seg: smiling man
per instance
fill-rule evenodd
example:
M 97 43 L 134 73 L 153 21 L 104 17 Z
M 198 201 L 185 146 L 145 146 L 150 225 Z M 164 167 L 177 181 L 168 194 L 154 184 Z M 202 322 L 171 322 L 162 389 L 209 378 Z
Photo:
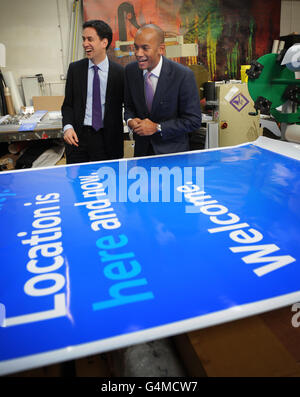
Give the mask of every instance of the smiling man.
M 136 62 L 131 63 L 125 67 L 125 119 L 129 128 L 133 131 L 135 142 L 135 156 L 142 156 L 180 152 L 189 150 L 189 140 L 188 133 L 197 130 L 201 125 L 201 113 L 200 100 L 193 72 L 188 68 L 164 57 L 164 33 L 159 27 L 153 24 L 148 24 L 143 26 L 137 31 L 134 42 Z
M 106 54 L 112 40 L 112 31 L 109 25 L 100 20 L 93 20 L 83 23 L 82 43 L 87 58 L 69 64 L 65 92 L 65 97 L 62 107 L 65 145 L 67 164 L 114 159 L 123 157 L 123 127 L 122 110 L 124 91 L 124 70 L 122 66 L 109 60 Z

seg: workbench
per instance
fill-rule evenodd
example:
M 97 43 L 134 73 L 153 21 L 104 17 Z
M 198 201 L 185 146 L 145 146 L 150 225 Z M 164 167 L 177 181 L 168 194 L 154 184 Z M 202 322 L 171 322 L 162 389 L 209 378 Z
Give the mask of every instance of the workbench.
M 14 125 L 10 124 L 4 125 L 0 125 L 0 142 L 11 142 L 18 141 L 37 140 L 42 139 L 63 138 L 62 122 L 59 118 L 58 120 L 49 120 L 42 122 L 38 123 L 36 127 L 33 131 L 19 131 L 19 125 Z

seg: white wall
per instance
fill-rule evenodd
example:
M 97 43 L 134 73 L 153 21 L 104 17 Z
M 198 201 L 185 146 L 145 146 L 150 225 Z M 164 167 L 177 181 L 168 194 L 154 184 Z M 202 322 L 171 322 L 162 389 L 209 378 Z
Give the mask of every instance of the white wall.
M 282 0 L 281 3 L 281 16 L 280 31 L 280 35 L 283 36 L 296 32 L 300 35 L 300 0 Z
M 52 95 L 63 95 L 65 81 L 61 79 L 61 75 L 65 75 L 70 60 L 68 56 L 70 43 L 73 36 L 71 29 L 71 14 L 74 18 L 73 6 L 74 0 L 0 0 L 0 41 L 6 45 L 6 68 L 2 69 L 12 71 L 17 83 L 20 87 L 20 77 L 24 75 L 34 75 L 42 72 L 46 82 L 47 94 Z M 285 35 L 294 32 L 300 33 L 300 0 L 282 0 L 281 13 L 280 35 Z M 81 30 L 82 18 L 80 14 L 78 22 L 79 33 L 77 35 L 79 42 L 79 49 L 75 53 L 79 58 L 83 55 L 81 45 Z
M 68 63 L 68 58 L 70 39 L 70 26 L 72 11 L 73 0 L 0 0 L 0 40 L 6 47 L 6 68 L 1 69 L 12 71 L 17 84 L 20 86 L 20 77 L 42 73 L 46 83 L 46 93 L 50 95 L 64 95 L 64 89 L 65 81 L 60 78 L 66 74 Z M 81 28 L 82 20 L 82 16 L 78 22 Z M 81 42 L 81 34 L 79 38 Z

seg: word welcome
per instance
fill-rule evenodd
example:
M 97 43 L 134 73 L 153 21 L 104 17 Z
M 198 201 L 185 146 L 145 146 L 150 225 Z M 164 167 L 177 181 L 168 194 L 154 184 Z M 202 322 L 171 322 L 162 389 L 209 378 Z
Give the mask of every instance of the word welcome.
M 254 269 L 253 271 L 258 277 L 263 276 L 273 271 L 281 268 L 297 260 L 290 255 L 274 256 L 266 256 L 281 249 L 275 244 L 264 244 L 256 245 L 264 238 L 263 234 L 250 226 L 245 222 L 240 222 L 240 216 L 230 212 L 228 208 L 220 204 L 198 186 L 190 182 L 177 188 L 183 193 L 186 200 L 190 202 L 195 206 L 199 207 L 199 209 L 203 214 L 208 215 L 211 222 L 220 226 L 207 229 L 210 234 L 229 232 L 230 239 L 241 245 L 228 248 L 234 253 L 242 253 L 252 251 L 255 252 L 241 258 L 247 264 L 268 263 L 268 264 Z

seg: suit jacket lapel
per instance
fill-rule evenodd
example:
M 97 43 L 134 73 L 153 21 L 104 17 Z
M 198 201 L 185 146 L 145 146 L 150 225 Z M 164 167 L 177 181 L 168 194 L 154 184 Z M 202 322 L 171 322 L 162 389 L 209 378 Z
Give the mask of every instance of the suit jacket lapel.
M 165 91 L 168 89 L 170 82 L 170 71 L 169 64 L 167 59 L 163 57 L 163 62 L 160 75 L 158 81 L 153 101 L 152 106 L 151 113 L 152 115 L 159 106 L 160 102 L 160 101 L 163 96 Z
M 137 84 L 137 96 L 143 105 L 146 113 L 148 112 L 148 110 L 145 97 L 144 80 L 144 78 L 143 71 L 137 67 L 138 69 L 138 76 L 136 84 Z
M 80 78 L 81 83 L 81 87 L 80 91 L 82 95 L 82 100 L 84 112 L 85 112 L 86 107 L 87 91 L 88 73 L 88 59 L 85 59 L 85 62 L 82 63 L 81 76 L 81 80 Z
M 104 119 L 107 111 L 107 109 L 109 109 L 110 108 L 109 103 L 112 99 L 113 95 L 113 87 L 114 75 L 115 71 L 113 65 L 109 59 L 109 66 L 107 82 L 106 90 L 105 103 L 105 110 Z

